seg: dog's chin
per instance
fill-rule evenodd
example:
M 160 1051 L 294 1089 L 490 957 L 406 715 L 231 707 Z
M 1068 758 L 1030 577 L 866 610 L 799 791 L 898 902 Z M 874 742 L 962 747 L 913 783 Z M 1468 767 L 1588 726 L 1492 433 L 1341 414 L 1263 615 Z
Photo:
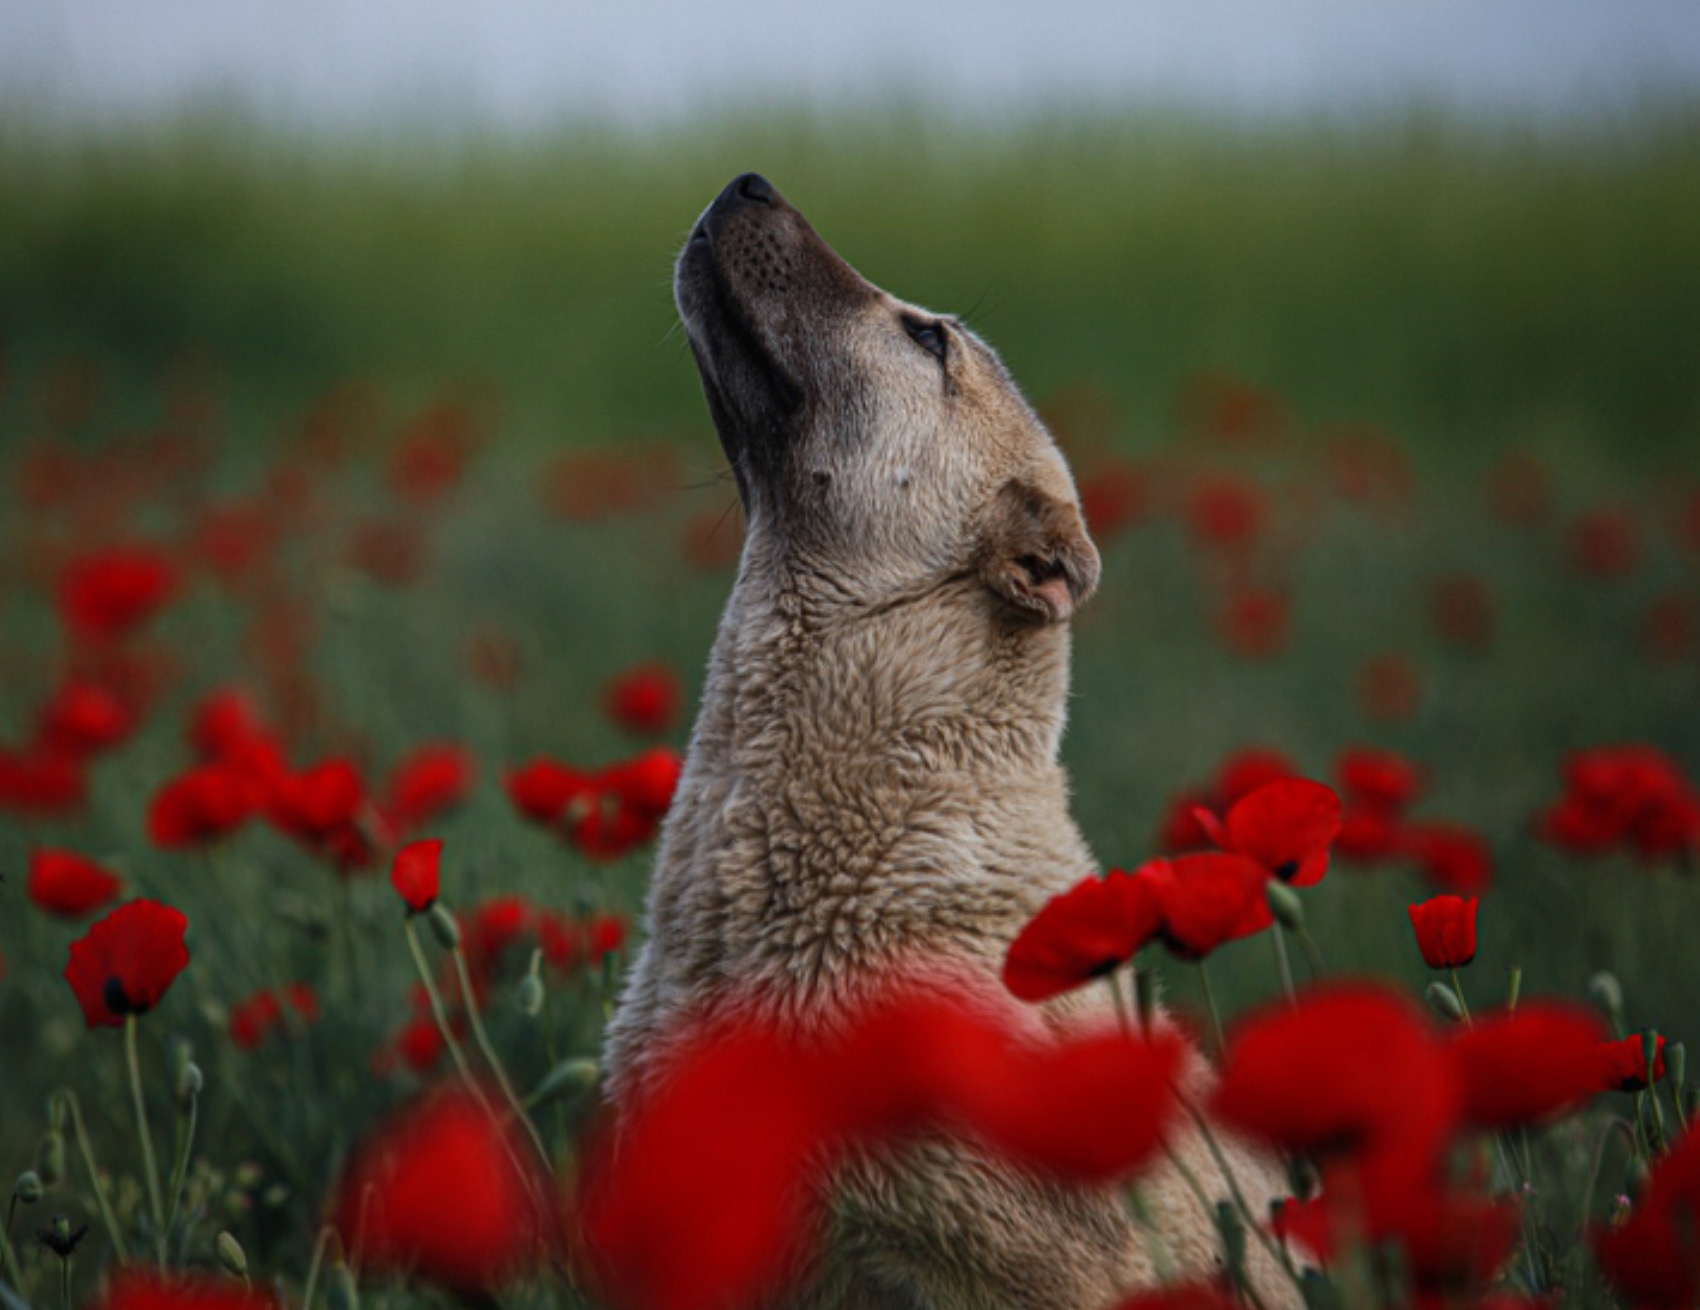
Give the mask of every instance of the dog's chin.
M 718 265 L 712 243 L 699 227 L 678 260 L 675 276 L 675 297 L 719 439 L 736 476 L 741 496 L 748 509 L 753 491 L 778 479 L 806 396 L 803 386 L 779 363 L 749 321 Z

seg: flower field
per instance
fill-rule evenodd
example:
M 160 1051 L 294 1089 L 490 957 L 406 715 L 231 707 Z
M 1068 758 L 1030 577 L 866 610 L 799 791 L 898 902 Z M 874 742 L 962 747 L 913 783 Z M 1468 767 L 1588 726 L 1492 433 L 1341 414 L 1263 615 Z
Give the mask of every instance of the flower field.
M 0 1285 L 4 1305 L 395 1305 L 440 1298 L 685 1310 L 754 1302 L 810 1244 L 817 1215 L 796 1199 L 823 1153 L 883 1146 L 955 1124 L 1023 1166 L 1132 1190 L 1178 1114 L 1201 1111 L 1290 1155 L 1295 1198 L 1278 1215 L 1221 1214 L 1228 1276 L 1148 1304 L 1256 1304 L 1232 1274 L 1249 1243 L 1270 1249 L 1315 1305 L 1693 1305 L 1700 1296 L 1700 1178 L 1685 1041 L 1700 1031 L 1700 228 L 1700 127 L 1677 113 L 1603 128 L 1517 132 L 1426 122 L 1224 130 L 1138 120 L 1039 124 L 999 138 L 909 122 L 701 128 L 637 140 L 306 142 L 198 123 L 102 141 L 12 126 L 0 140 L 0 1173 L 10 1187 Z M 1012 949 L 1003 978 L 1023 1006 L 1087 986 L 1115 991 L 1120 1028 L 1037 1051 L 991 1020 L 897 989 L 822 1051 L 727 1023 L 686 1043 L 677 1101 L 657 1101 L 612 1151 L 596 1086 L 600 1037 L 637 941 L 647 862 L 674 789 L 714 625 L 738 561 L 740 517 L 669 302 L 670 257 L 703 203 L 746 167 L 766 170 L 850 259 L 894 291 L 963 315 L 1000 349 L 1072 459 L 1105 581 L 1076 621 L 1073 713 L 1065 745 L 1079 821 L 1106 875 L 1051 903 Z M 1171 1094 L 1180 1047 L 1149 1015 L 1157 991 L 1223 1071 L 1205 1107 Z

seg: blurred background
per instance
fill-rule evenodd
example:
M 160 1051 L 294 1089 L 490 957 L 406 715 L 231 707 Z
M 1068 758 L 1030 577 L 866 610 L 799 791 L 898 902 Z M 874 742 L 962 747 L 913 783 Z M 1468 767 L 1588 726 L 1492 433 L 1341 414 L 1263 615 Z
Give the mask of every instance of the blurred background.
M 346 757 L 375 781 L 421 743 L 454 742 L 477 763 L 471 791 L 434 829 L 449 839 L 444 895 L 461 907 L 511 893 L 577 915 L 638 911 L 649 849 L 604 850 L 522 821 L 502 788 L 507 771 L 539 754 L 599 767 L 654 741 L 680 747 L 740 542 L 737 508 L 670 303 L 671 259 L 698 212 L 739 171 L 764 171 L 854 265 L 901 296 L 962 314 L 1004 357 L 1070 453 L 1106 563 L 1105 586 L 1078 623 L 1074 719 L 1066 745 L 1082 826 L 1107 867 L 1198 842 L 1186 806 L 1232 799 L 1235 755 L 1255 746 L 1347 791 L 1358 842 L 1308 902 L 1329 964 L 1425 981 L 1404 906 L 1441 889 L 1483 894 L 1478 1004 L 1492 1001 L 1517 963 L 1530 991 L 1579 995 L 1597 968 L 1623 976 L 1632 1020 L 1679 1034 L 1700 1019 L 1700 972 L 1691 943 L 1700 751 L 1700 8 L 1687 0 L 1494 0 L 983 4 L 457 3 L 0 0 L 0 865 L 0 1041 L 21 1079 L 0 1079 L 0 1127 L 33 1134 L 39 1088 L 79 1067 L 84 1023 L 59 975 L 76 926 L 30 909 L 22 870 L 41 846 L 73 847 L 190 912 L 202 988 L 171 1021 L 217 1051 L 229 1005 L 259 982 L 240 922 L 336 1004 L 330 943 L 357 925 L 374 958 L 321 1063 L 357 1070 L 408 1016 L 408 973 L 383 880 L 340 877 L 274 833 L 243 834 L 216 855 L 248 881 L 224 900 L 207 865 L 149 834 L 149 798 L 192 761 L 184 719 L 210 689 L 242 687 L 297 766 Z M 137 548 L 165 558 L 174 583 L 115 648 L 90 653 L 65 626 L 64 579 L 90 553 Z M 41 788 L 44 706 L 79 679 L 116 697 L 128 727 L 71 791 Z M 314 1116 L 298 1085 L 226 1051 L 225 1083 L 273 1100 L 312 1163 L 333 1159 L 360 1113 Z M 677 684 L 679 705 L 636 718 L 610 708 L 610 680 L 656 661 Z M 550 1051 L 594 1052 L 613 967 L 585 977 Z M 1218 989 L 1235 1008 L 1274 989 L 1264 946 L 1224 950 Z M 1347 784 L 1344 753 L 1368 746 L 1412 767 L 1402 784 Z M 1575 753 L 1628 743 L 1646 751 L 1589 773 Z M 1193 996 L 1194 970 L 1163 967 L 1176 997 Z M 337 1106 L 396 1092 L 344 1082 Z

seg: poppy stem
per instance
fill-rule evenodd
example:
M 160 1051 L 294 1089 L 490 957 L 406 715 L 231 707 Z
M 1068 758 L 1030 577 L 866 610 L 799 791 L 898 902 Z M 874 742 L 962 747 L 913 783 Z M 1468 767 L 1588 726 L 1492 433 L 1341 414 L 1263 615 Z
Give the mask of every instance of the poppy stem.
M 181 1123 L 181 1132 L 169 1186 L 168 1232 L 175 1229 L 186 1179 L 187 1170 L 198 1125 L 198 1093 L 192 1087 L 188 1093 L 186 1110 Z
M 1219 1058 L 1225 1053 L 1225 1041 L 1224 1030 L 1220 1011 L 1205 961 L 1200 958 L 1198 965 L 1204 998 L 1210 1020 L 1215 1051 Z
M 1266 1230 L 1267 1216 L 1259 1217 L 1253 1212 L 1221 1147 L 1203 1114 L 1177 1087 L 1177 1099 L 1193 1122 L 1198 1132 L 1229 1191 L 1229 1195 L 1247 1227 L 1269 1254 L 1285 1271 L 1302 1293 L 1304 1289 L 1286 1248 Z
M 1595 1147 L 1593 1162 L 1583 1200 L 1582 1216 L 1586 1221 L 1593 1210 L 1593 1201 L 1603 1167 L 1606 1148 L 1614 1132 L 1621 1132 L 1629 1139 L 1631 1157 L 1637 1154 L 1637 1143 L 1635 1134 L 1626 1121 L 1616 1116 L 1608 1120 L 1601 1132 Z
M 63 1310 L 72 1310 L 71 1287 L 71 1259 L 68 1255 L 61 1258 L 61 1279 L 62 1301 Z
M 150 1210 L 154 1222 L 156 1256 L 161 1269 L 167 1265 L 167 1232 L 157 1162 L 152 1141 L 141 1075 L 137 1036 L 139 1024 L 138 1016 L 133 1013 L 125 1016 L 125 1047 L 131 1090 L 143 1160 Z
M 1128 1206 L 1137 1223 L 1148 1236 L 1154 1269 L 1159 1285 L 1167 1284 L 1174 1280 L 1174 1263 L 1168 1244 L 1154 1218 L 1143 1194 L 1136 1184 L 1129 1184 L 1127 1191 Z
M 1301 925 L 1296 934 L 1301 946 L 1305 951 L 1312 982 L 1318 981 L 1326 971 L 1320 951 L 1307 927 Z
M 109 1199 L 102 1184 L 100 1172 L 95 1160 L 78 1099 L 74 1091 L 62 1087 L 54 1096 L 69 1110 L 78 1147 L 90 1180 L 109 1240 L 120 1263 L 129 1263 L 129 1254 Z
M 1125 1036 L 1132 1037 L 1132 1025 L 1127 1001 L 1124 996 L 1117 978 L 1119 970 L 1114 970 L 1105 975 L 1104 981 L 1111 994 L 1120 1032 Z
M 461 1078 L 477 1102 L 488 1114 L 491 1108 L 466 1059 L 464 1052 L 453 1033 L 441 995 L 432 976 L 418 936 L 413 915 L 404 919 L 404 929 L 410 950 L 431 1008 L 434 1020 L 445 1042 Z
M 1473 1026 L 1473 1020 L 1465 997 L 1457 967 L 1452 965 L 1449 970 L 1453 990 L 1463 1014 L 1463 1019 L 1467 1026 Z
M 313 1304 L 327 1246 L 331 1240 L 337 1241 L 340 1252 L 341 1247 L 340 1237 L 334 1228 L 326 1226 L 319 1231 L 304 1288 L 302 1304 L 303 1310 L 313 1310 Z
M 1271 937 L 1273 942 L 1279 976 L 1283 993 L 1289 1004 L 1296 1005 L 1296 993 L 1285 938 L 1285 931 L 1282 925 L 1278 923 L 1272 926 Z
M 526 1112 L 502 1063 L 488 1037 L 474 993 L 463 947 L 457 943 L 452 949 L 457 977 L 466 1011 L 478 1046 L 495 1075 L 499 1086 L 515 1117 L 523 1126 L 547 1168 L 554 1164 L 538 1130 Z
M 16 1253 L 9 1237 L 9 1229 L 11 1221 L 11 1213 L 9 1210 L 6 1228 L 0 1228 L 0 1261 L 10 1285 L 23 1297 L 26 1293 Z

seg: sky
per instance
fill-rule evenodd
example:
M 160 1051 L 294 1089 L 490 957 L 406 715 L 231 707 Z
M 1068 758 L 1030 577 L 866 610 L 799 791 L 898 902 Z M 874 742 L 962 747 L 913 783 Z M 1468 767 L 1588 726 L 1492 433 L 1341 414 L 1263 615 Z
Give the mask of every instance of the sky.
M 991 0 L 746 0 L 739 4 L 651 0 L 0 0 L 0 102 L 84 120 L 126 120 L 192 106 L 236 106 L 270 120 L 335 128 L 419 122 L 526 129 L 591 117 L 640 124 L 776 103 L 871 107 L 896 98 L 970 119 L 1078 104 L 1171 104 L 1227 114 L 1353 113 L 1416 102 L 1468 112 L 1585 116 L 1700 87 L 1700 0 L 1052 0 L 1031 4 Z

